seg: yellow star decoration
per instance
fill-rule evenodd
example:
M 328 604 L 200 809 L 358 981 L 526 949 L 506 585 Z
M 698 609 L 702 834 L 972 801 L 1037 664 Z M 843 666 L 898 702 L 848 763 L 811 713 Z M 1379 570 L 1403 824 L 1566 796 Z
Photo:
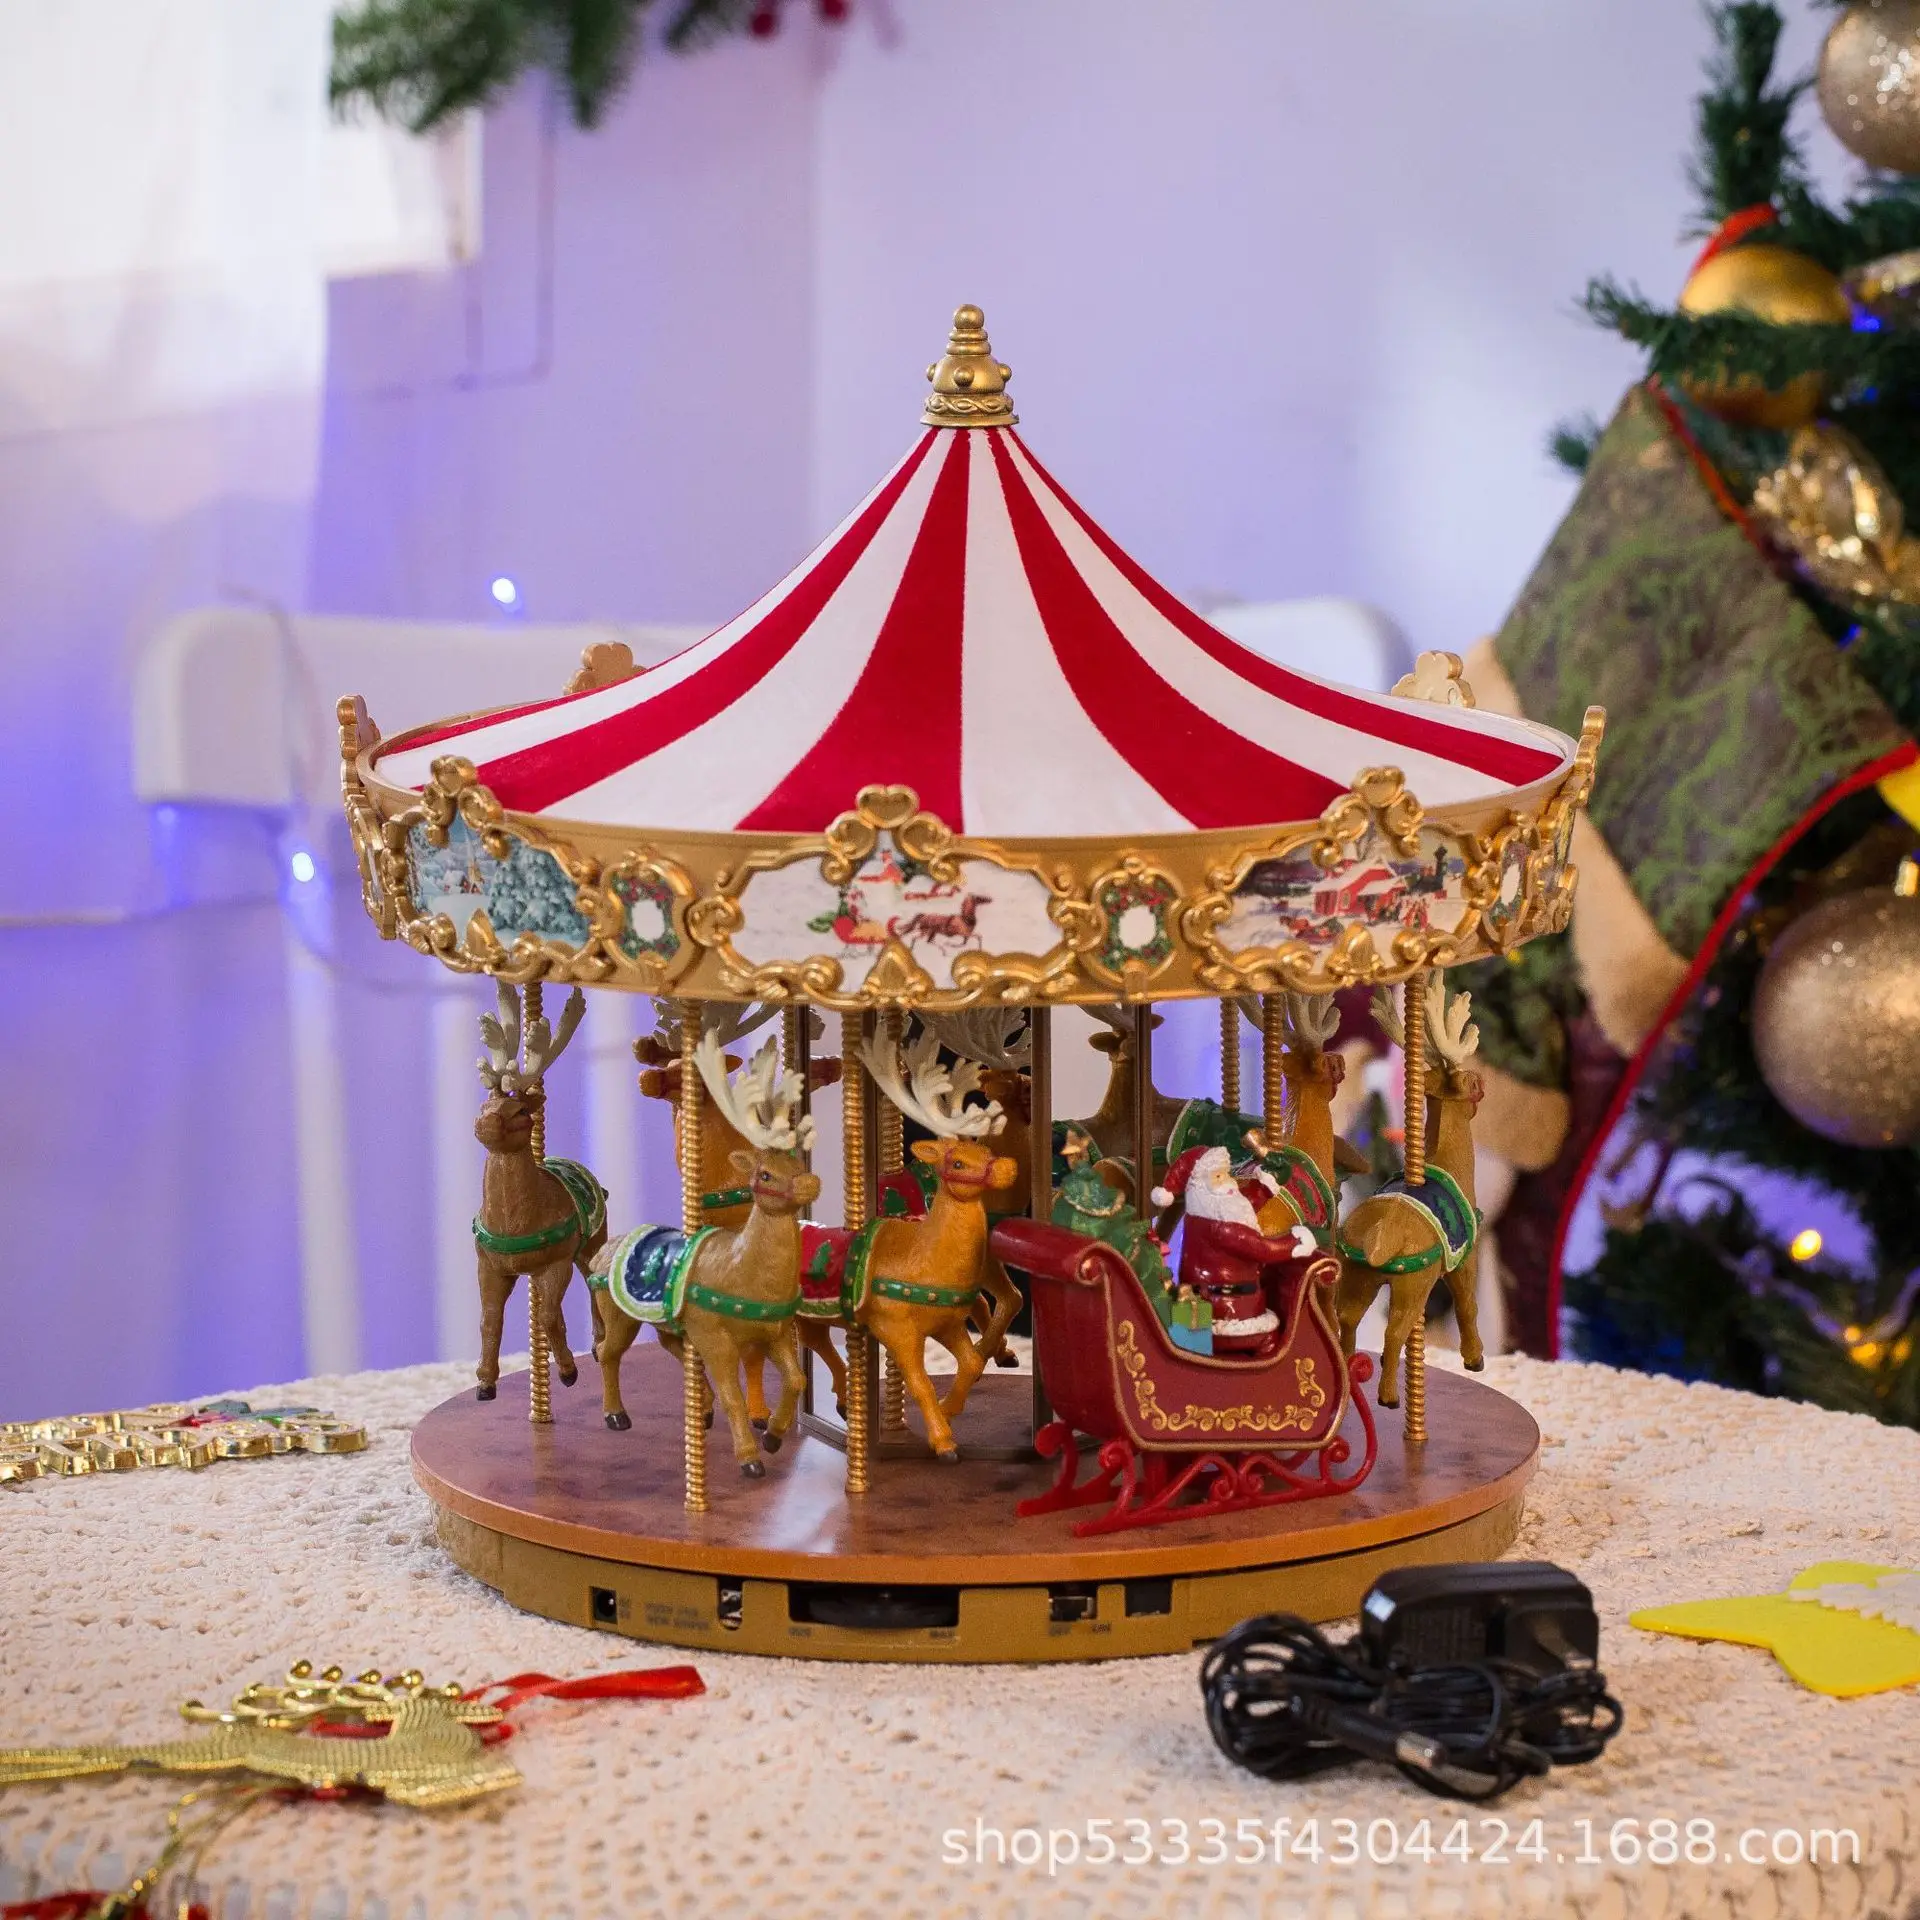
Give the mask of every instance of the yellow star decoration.
M 1634 1612 L 1629 1622 L 1640 1628 L 1704 1640 L 1720 1640 L 1770 1649 L 1789 1674 L 1806 1687 L 1836 1697 L 1855 1697 L 1920 1683 L 1920 1571 L 1836 1560 L 1818 1564 L 1798 1574 L 1783 1593 L 1698 1601 Z

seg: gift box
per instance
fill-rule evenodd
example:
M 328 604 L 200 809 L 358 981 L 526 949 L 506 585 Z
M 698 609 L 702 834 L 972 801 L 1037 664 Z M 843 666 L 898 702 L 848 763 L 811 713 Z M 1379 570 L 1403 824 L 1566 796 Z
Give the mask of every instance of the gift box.
M 1210 1303 L 1191 1293 L 1186 1293 L 1175 1299 L 1172 1305 L 1169 1331 L 1174 1344 L 1184 1350 L 1203 1355 L 1211 1355 L 1213 1348 L 1213 1310 Z

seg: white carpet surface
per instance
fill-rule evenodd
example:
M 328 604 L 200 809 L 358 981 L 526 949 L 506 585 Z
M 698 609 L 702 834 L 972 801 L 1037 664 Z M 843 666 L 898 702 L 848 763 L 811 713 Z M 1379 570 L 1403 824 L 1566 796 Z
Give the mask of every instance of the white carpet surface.
M 691 1658 L 710 1690 L 682 1703 L 532 1704 L 509 1750 L 527 1784 L 496 1804 L 439 1816 L 374 1805 L 277 1805 L 253 1813 L 217 1846 L 207 1884 L 225 1920 L 414 1920 L 422 1916 L 560 1916 L 1233 1915 L 1340 1920 L 1575 1914 L 1601 1920 L 1920 1916 L 1920 1693 L 1837 1702 L 1801 1691 L 1764 1652 L 1645 1634 L 1625 1624 L 1636 1607 L 1780 1587 L 1809 1563 L 1855 1558 L 1920 1568 L 1920 1435 L 1800 1407 L 1581 1366 L 1500 1359 L 1484 1377 L 1531 1408 L 1546 1438 L 1516 1556 L 1558 1560 L 1590 1583 L 1602 1613 L 1602 1664 L 1628 1709 L 1627 1727 L 1601 1762 L 1518 1788 L 1495 1812 L 1444 1803 L 1373 1767 L 1281 1788 L 1235 1771 L 1205 1732 L 1192 1656 L 1038 1670 L 845 1666 L 678 1653 L 522 1616 L 444 1559 L 406 1457 L 412 1421 L 472 1380 L 458 1364 L 315 1380 L 256 1392 L 327 1406 L 372 1428 L 366 1453 L 38 1483 L 0 1494 L 0 1745 L 169 1737 L 181 1698 L 221 1699 L 303 1657 L 474 1682 L 534 1668 L 564 1675 Z M 0 1791 L 0 1903 L 77 1885 L 112 1886 L 146 1862 L 179 1787 L 130 1779 Z M 1713 1850 L 1794 1851 L 1775 1830 L 1852 1829 L 1861 1837 L 1859 1866 L 1617 1863 L 1656 1821 L 1713 1821 Z M 1122 1854 L 1141 1850 L 1127 1821 L 1151 1821 L 1152 1861 L 1060 1867 L 972 1860 L 977 1830 L 1086 1833 L 1104 1818 Z M 1435 1854 L 1463 1815 L 1474 1860 L 1370 1862 L 1426 1820 Z M 1271 1857 L 1277 1820 L 1317 1821 L 1322 1860 Z M 1240 1819 L 1265 1836 L 1263 1865 L 1232 1862 Z M 946 1830 L 962 1830 L 966 1864 L 942 1860 Z M 1534 1819 L 1546 1858 L 1514 1857 Z M 1602 1864 L 1582 1866 L 1583 1821 Z

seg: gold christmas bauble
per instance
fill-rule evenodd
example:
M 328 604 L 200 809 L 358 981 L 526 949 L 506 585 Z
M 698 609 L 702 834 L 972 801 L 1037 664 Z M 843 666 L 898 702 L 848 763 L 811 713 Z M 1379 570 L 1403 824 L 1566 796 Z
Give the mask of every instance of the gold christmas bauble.
M 1860 0 L 1847 8 L 1828 33 L 1820 59 L 1815 91 L 1823 114 L 1834 135 L 1853 153 L 1868 164 L 1908 174 L 1920 173 L 1920 0 Z
M 1759 243 L 1732 247 L 1709 258 L 1689 278 L 1679 298 L 1680 310 L 1694 315 L 1738 310 L 1775 324 L 1850 324 L 1853 310 L 1840 279 L 1813 260 L 1782 246 Z M 1820 375 L 1809 372 L 1777 390 L 1768 390 L 1750 375 L 1727 383 L 1688 381 L 1685 390 L 1698 404 L 1733 424 L 1787 431 L 1812 421 L 1825 398 L 1826 384 Z
M 1920 900 L 1879 889 L 1840 896 L 1814 907 L 1792 922 L 1775 943 L 1761 971 L 1750 1016 L 1755 1057 L 1768 1088 L 1795 1119 L 1830 1140 L 1856 1146 L 1892 1146 L 1920 1139 Z

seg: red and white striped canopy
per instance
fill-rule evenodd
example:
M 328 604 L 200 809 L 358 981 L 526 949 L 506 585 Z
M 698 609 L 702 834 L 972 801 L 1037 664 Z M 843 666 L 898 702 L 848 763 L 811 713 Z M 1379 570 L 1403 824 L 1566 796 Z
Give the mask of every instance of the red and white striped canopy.
M 417 789 L 440 754 L 466 756 L 506 809 L 642 829 L 820 832 L 870 784 L 903 784 L 953 829 L 980 837 L 1057 839 L 1256 826 L 1314 818 L 1367 767 L 1396 766 L 1425 807 L 1485 799 L 1556 776 L 1571 762 L 1573 743 L 1543 728 L 1483 712 L 1349 690 L 1279 667 L 1215 631 L 1125 556 L 1037 462 L 1012 427 L 929 428 L 867 500 L 797 568 L 740 617 L 669 661 L 620 683 L 416 735 L 377 761 L 384 779 Z

